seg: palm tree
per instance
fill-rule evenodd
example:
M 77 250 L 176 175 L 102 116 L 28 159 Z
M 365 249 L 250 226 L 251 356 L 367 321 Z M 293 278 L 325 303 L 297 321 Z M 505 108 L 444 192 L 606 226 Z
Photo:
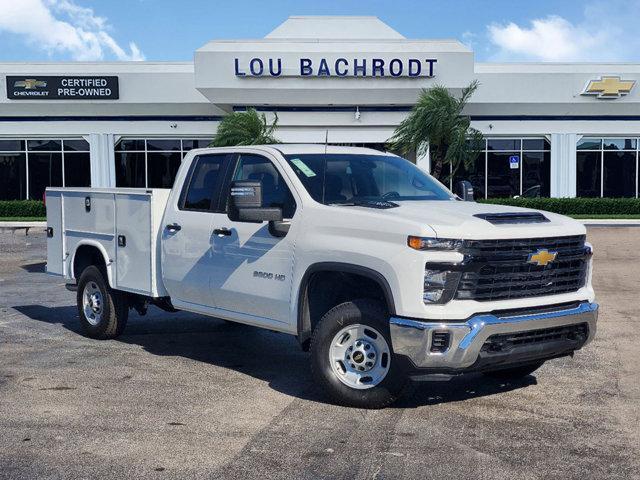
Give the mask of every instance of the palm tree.
M 217 147 L 247 145 L 255 145 L 281 143 L 272 135 L 277 127 L 278 118 L 276 113 L 273 123 L 269 124 L 264 113 L 260 114 L 253 108 L 249 108 L 244 112 L 235 112 L 228 115 L 223 118 L 213 139 L 210 146 Z
M 482 147 L 483 138 L 481 133 L 470 126 L 470 118 L 461 114 L 464 108 L 470 98 L 479 86 L 479 82 L 475 79 L 470 85 L 463 89 L 460 98 L 451 95 L 445 87 L 438 85 L 428 89 L 423 89 L 416 104 L 409 115 L 396 129 L 393 136 L 388 142 L 388 146 L 392 150 L 407 154 L 415 151 L 418 156 L 424 156 L 429 149 L 432 167 L 432 173 L 436 178 L 441 179 L 443 165 L 448 164 L 452 166 L 453 176 L 461 164 L 469 168 L 478 156 Z

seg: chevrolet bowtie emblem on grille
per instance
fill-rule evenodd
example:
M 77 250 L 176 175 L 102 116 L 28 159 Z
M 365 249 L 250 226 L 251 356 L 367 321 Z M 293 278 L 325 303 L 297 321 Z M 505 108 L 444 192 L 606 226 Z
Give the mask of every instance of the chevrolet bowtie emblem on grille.
M 551 252 L 545 249 L 542 249 L 530 254 L 528 258 L 528 263 L 535 264 L 539 266 L 545 266 L 554 261 L 557 255 L 557 252 Z
M 21 88 L 25 88 L 23 89 L 30 90 L 35 89 L 39 87 L 46 87 L 48 82 L 34 79 L 24 79 L 26 80 L 18 81 L 14 82 L 14 87 Z
M 582 94 L 585 95 L 597 95 L 598 98 L 618 98 L 629 93 L 635 85 L 635 81 L 631 80 L 623 80 L 618 76 L 603 76 L 598 80 L 590 80 Z

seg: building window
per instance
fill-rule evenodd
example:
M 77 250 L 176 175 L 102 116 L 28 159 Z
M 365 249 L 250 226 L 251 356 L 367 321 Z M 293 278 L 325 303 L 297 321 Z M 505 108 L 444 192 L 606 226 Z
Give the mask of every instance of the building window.
M 638 197 L 638 143 L 638 138 L 592 138 L 584 137 L 577 143 L 577 162 L 576 191 L 578 197 Z
M 211 139 L 171 139 L 149 138 L 147 139 L 123 139 L 115 146 L 116 180 L 116 186 L 121 187 L 148 188 L 171 188 L 182 160 L 188 151 L 195 148 L 204 148 L 210 144 Z
M 550 193 L 550 142 L 545 138 L 486 138 L 483 150 L 472 165 L 459 165 L 454 173 L 449 165 L 449 176 L 445 181 L 451 190 L 457 181 L 464 180 L 470 181 L 473 185 L 476 198 L 488 198 L 521 196 L 526 197 L 548 197 Z
M 89 143 L 82 139 L 0 139 L 0 199 L 4 200 L 21 199 L 31 199 L 42 200 L 46 187 L 73 187 L 90 186 L 90 162 Z

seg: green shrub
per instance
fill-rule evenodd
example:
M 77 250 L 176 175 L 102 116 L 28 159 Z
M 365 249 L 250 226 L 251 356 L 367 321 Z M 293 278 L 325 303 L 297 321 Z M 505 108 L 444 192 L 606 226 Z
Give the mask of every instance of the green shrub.
M 34 200 L 12 200 L 8 201 L 0 201 L 0 217 L 46 217 L 46 212 L 45 207 L 42 201 Z
M 565 215 L 640 215 L 640 199 L 632 198 L 501 198 L 499 199 L 477 200 L 481 203 L 485 203 L 507 205 L 548 211 Z

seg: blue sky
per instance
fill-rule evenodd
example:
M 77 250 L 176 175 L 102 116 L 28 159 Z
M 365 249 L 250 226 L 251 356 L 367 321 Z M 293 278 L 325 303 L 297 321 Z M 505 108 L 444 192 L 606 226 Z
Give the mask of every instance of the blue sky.
M 474 48 L 477 61 L 640 61 L 640 37 L 637 33 L 637 20 L 640 16 L 640 0 L 535 1 L 439 0 L 387 0 L 285 0 L 281 1 L 233 0 L 0 0 L 0 61 L 119 60 L 190 60 L 195 49 L 214 38 L 261 38 L 290 15 L 376 15 L 408 38 L 457 38 Z

